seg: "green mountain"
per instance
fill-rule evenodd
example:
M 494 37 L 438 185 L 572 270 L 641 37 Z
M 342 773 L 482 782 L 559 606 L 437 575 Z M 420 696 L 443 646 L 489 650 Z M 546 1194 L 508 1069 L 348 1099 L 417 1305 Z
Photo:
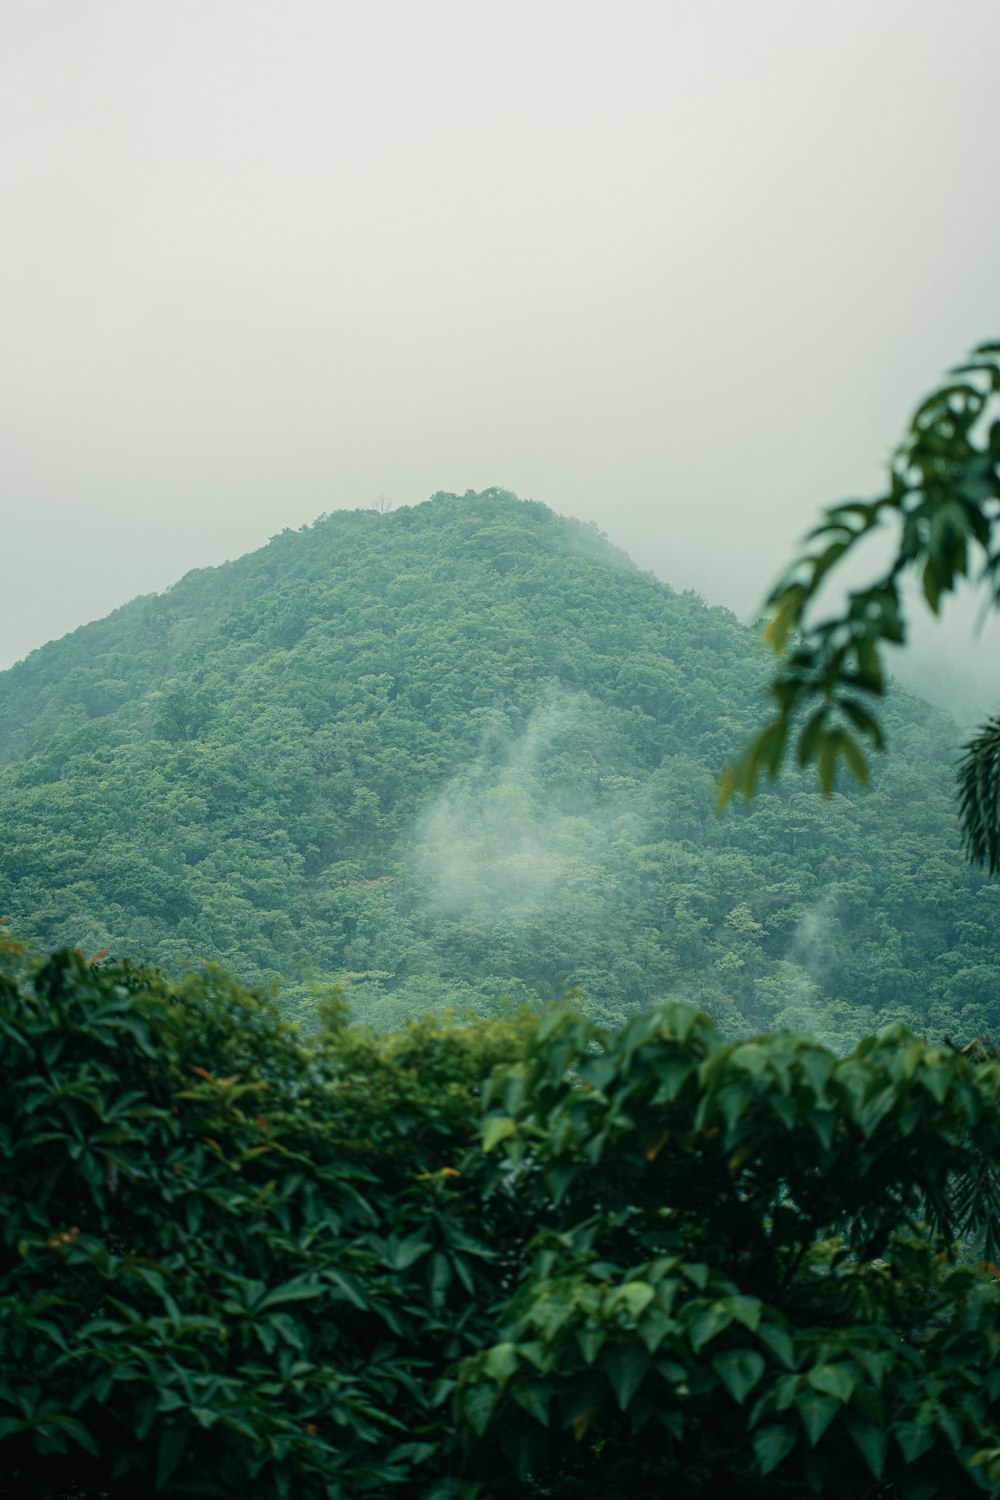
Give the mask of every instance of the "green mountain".
M 885 713 L 892 749 L 866 794 L 849 788 L 825 802 L 793 777 L 719 820 L 713 811 L 712 778 L 754 722 L 765 665 L 757 639 L 730 614 L 643 574 L 596 530 L 500 491 L 445 496 L 394 513 L 338 512 L 233 563 L 189 574 L 164 595 L 144 597 L 34 654 L 0 677 L 0 910 L 22 937 L 141 956 L 167 966 L 219 959 L 251 983 L 280 981 L 289 1006 L 306 1006 L 317 984 L 341 983 L 361 1016 L 381 1025 L 436 1004 L 490 1008 L 501 994 L 522 1000 L 579 986 L 585 1007 L 610 1021 L 671 993 L 696 1000 L 732 1032 L 800 1024 L 841 1045 L 891 1017 L 955 1037 L 1000 1030 L 997 948 L 1000 891 L 963 864 L 950 800 L 957 731 L 949 718 L 897 690 Z

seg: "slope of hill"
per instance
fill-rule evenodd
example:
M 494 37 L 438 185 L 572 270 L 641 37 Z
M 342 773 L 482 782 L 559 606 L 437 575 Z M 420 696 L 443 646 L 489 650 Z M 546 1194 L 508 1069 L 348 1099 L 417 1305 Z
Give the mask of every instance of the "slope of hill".
M 311 985 L 342 982 L 359 1012 L 378 1024 L 440 1002 L 488 1008 L 501 993 L 520 999 L 579 985 L 590 1010 L 613 1019 L 669 993 L 696 999 L 732 1031 L 784 1023 L 810 1026 L 838 1043 L 897 1015 L 939 1033 L 1000 1032 L 996 945 L 1000 892 L 962 863 L 950 800 L 955 726 L 920 701 L 897 692 L 886 711 L 893 749 L 870 790 L 823 801 L 791 779 L 719 821 L 712 810 L 712 777 L 749 727 L 764 670 L 755 638 L 731 616 L 642 573 L 593 529 L 497 490 L 391 512 L 339 512 L 231 564 L 190 574 L 164 595 L 143 598 L 39 651 L 0 677 L 1 910 L 24 937 L 141 955 L 167 965 L 217 958 L 254 983 L 282 980 L 290 1004 L 307 1004 Z

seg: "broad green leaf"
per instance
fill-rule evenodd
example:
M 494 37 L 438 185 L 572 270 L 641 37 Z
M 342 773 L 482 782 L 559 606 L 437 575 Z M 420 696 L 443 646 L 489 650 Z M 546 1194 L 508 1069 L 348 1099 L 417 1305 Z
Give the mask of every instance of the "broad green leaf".
M 763 1476 L 771 1473 L 793 1450 L 798 1440 L 798 1435 L 791 1425 L 772 1424 L 758 1430 L 753 1436 L 753 1446 L 760 1472 Z
M 466 1389 L 462 1398 L 462 1411 L 466 1421 L 477 1436 L 481 1436 L 485 1431 L 494 1410 L 498 1396 L 498 1390 L 495 1384 L 480 1383 Z
M 787 1331 L 772 1323 L 762 1321 L 756 1331 L 759 1338 L 771 1351 L 779 1361 L 786 1369 L 791 1370 L 795 1368 L 795 1358 L 793 1341 Z
M 939 1104 L 943 1103 L 952 1081 L 951 1071 L 945 1066 L 925 1066 L 920 1068 L 916 1076 L 922 1087 L 926 1089 Z
M 815 1391 L 803 1390 L 796 1397 L 795 1406 L 800 1415 L 811 1446 L 815 1446 L 823 1435 L 841 1408 L 839 1402 L 832 1397 Z
M 676 1329 L 676 1320 L 660 1306 L 655 1306 L 646 1310 L 637 1328 L 636 1332 L 649 1352 L 654 1353 L 658 1350 L 669 1333 Z
M 762 1304 L 758 1298 L 741 1295 L 736 1295 L 725 1298 L 725 1305 L 735 1320 L 752 1332 L 758 1331 L 763 1311 Z
M 864 1458 L 875 1479 L 881 1479 L 885 1464 L 887 1448 L 887 1440 L 886 1433 L 874 1424 L 853 1420 L 848 1422 L 848 1430 L 853 1441 Z
M 710 1341 L 731 1324 L 734 1314 L 724 1301 L 717 1301 L 705 1309 L 696 1313 L 689 1323 L 689 1338 L 693 1349 L 697 1353 Z
M 592 1364 L 603 1346 L 605 1339 L 604 1331 L 600 1328 L 594 1327 L 584 1327 L 576 1330 L 575 1335 L 579 1347 L 586 1363 Z
M 485 1121 L 483 1127 L 482 1144 L 484 1152 L 490 1153 L 503 1141 L 518 1133 L 518 1126 L 516 1121 L 506 1116 L 492 1116 Z
M 417 1233 L 401 1239 L 392 1234 L 386 1243 L 385 1260 L 394 1270 L 405 1270 L 428 1252 L 431 1248 L 431 1244 Z
M 516 1384 L 512 1391 L 513 1399 L 543 1426 L 547 1427 L 550 1421 L 549 1404 L 552 1392 L 549 1384 L 541 1382 Z
M 829 1395 L 845 1405 L 850 1399 L 858 1382 L 843 1364 L 824 1364 L 809 1371 L 807 1378 L 809 1384 L 814 1390 Z
M 710 1273 L 707 1265 L 700 1263 L 688 1263 L 684 1262 L 679 1267 L 680 1272 L 700 1290 L 704 1291 L 708 1283 Z
M 883 749 L 885 744 L 884 735 L 879 722 L 872 712 L 855 698 L 841 696 L 838 701 L 840 708 L 862 732 L 867 733 L 876 749 Z
M 325 1288 L 312 1277 L 302 1275 L 267 1293 L 256 1305 L 255 1311 L 261 1311 L 276 1305 L 293 1301 L 310 1300 L 323 1295 Z
M 819 777 L 821 790 L 827 797 L 834 792 L 837 770 L 837 762 L 841 747 L 840 731 L 833 730 L 825 733 L 819 745 Z
M 167 1427 L 163 1432 L 158 1446 L 155 1479 L 155 1487 L 160 1490 L 165 1488 L 181 1463 L 187 1448 L 189 1437 L 189 1427 L 181 1424 L 174 1424 Z
M 893 1429 L 893 1435 L 907 1464 L 912 1464 L 932 1448 L 934 1443 L 934 1432 L 929 1422 L 923 1423 L 914 1421 L 897 1423 Z
M 656 1295 L 655 1288 L 645 1282 L 636 1281 L 626 1283 L 613 1291 L 608 1301 L 608 1310 L 613 1313 L 622 1307 L 632 1318 L 638 1318 L 654 1299 Z
M 499 1385 L 505 1384 L 518 1367 L 519 1361 L 515 1345 L 511 1343 L 502 1343 L 492 1347 L 486 1355 L 483 1364 L 484 1372 Z
M 844 730 L 840 743 L 841 752 L 848 767 L 860 785 L 867 786 L 869 779 L 869 768 L 865 755 L 856 739 L 848 732 Z
M 776 601 L 775 612 L 764 631 L 764 637 L 776 653 L 780 653 L 784 648 L 792 632 L 797 625 L 806 591 L 801 586 L 793 585 L 786 589 Z
M 625 1410 L 639 1386 L 650 1364 L 649 1357 L 645 1350 L 632 1343 L 615 1345 L 606 1350 L 601 1360 L 601 1367 L 607 1375 L 621 1411 Z
M 729 1393 L 738 1404 L 742 1404 L 749 1393 L 759 1381 L 766 1367 L 766 1361 L 759 1352 L 747 1349 L 735 1349 L 714 1357 L 712 1364 Z

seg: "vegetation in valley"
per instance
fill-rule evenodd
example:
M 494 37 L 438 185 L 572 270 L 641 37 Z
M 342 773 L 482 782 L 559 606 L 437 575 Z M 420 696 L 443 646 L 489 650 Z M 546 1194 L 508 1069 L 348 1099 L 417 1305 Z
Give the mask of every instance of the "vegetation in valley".
M 489 1009 L 576 989 L 589 1016 L 612 1026 L 667 995 L 692 1000 L 733 1037 L 785 1024 L 810 1026 L 838 1048 L 896 1019 L 936 1036 L 1000 1033 L 995 963 L 1000 891 L 964 864 L 949 791 L 959 735 L 950 719 L 898 690 L 888 694 L 883 719 L 897 751 L 862 795 L 845 777 L 826 803 L 796 773 L 721 820 L 712 811 L 713 778 L 749 732 L 767 669 L 760 643 L 730 615 L 639 571 L 594 530 L 498 490 L 395 511 L 338 512 L 225 567 L 190 574 L 164 595 L 141 599 L 39 651 L 0 678 L 0 786 L 4 797 L 0 908 L 20 936 L 42 944 L 106 948 L 179 971 L 192 960 L 222 960 L 250 984 L 282 983 L 283 1004 L 306 1015 L 327 984 L 342 984 L 357 1015 L 384 1029 L 435 1006 Z

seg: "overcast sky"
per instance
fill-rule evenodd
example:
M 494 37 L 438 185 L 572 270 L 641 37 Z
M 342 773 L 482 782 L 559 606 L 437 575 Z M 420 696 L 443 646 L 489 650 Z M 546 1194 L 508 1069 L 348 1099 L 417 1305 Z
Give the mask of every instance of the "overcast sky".
M 137 595 L 166 587 L 191 568 L 224 561 L 335 508 L 500 485 L 596 523 L 660 577 L 750 616 L 820 505 L 874 488 L 914 401 L 978 340 L 1000 333 L 1000 128 L 995 103 L 1000 27 L 998 0 L 368 0 L 0 0 L 0 665 Z M 991 692 L 990 639 L 979 645 L 969 693 Z

